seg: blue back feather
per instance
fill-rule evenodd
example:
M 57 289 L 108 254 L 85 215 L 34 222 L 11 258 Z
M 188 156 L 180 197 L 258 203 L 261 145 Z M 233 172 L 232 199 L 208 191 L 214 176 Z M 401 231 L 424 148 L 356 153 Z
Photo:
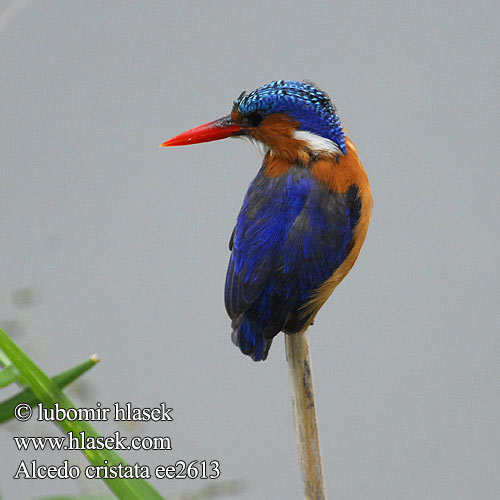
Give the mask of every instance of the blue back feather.
M 290 332 L 300 331 L 308 318 L 300 315 L 300 308 L 311 298 L 311 294 L 321 286 L 341 264 L 349 251 L 354 229 L 359 219 L 360 206 L 356 187 L 352 187 L 345 193 L 334 193 L 314 178 L 309 169 L 293 165 L 286 174 L 273 178 L 267 177 L 262 169 L 250 186 L 236 223 L 231 256 L 226 279 L 225 296 L 226 308 L 233 321 L 233 339 L 243 352 L 256 360 L 265 359 L 273 338 L 281 329 Z

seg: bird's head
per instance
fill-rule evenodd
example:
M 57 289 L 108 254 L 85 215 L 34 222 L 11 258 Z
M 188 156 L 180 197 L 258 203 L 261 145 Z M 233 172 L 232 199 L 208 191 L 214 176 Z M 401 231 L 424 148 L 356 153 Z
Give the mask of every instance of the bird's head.
M 265 85 L 249 93 L 243 92 L 234 103 L 231 113 L 225 117 L 187 131 L 165 142 L 160 146 L 173 146 L 200 143 L 231 137 L 243 137 L 263 145 L 271 154 L 295 160 L 304 156 L 325 154 L 330 155 L 341 155 L 346 153 L 346 147 L 344 133 L 334 106 L 327 95 L 310 82 L 302 82 L 279 80 Z

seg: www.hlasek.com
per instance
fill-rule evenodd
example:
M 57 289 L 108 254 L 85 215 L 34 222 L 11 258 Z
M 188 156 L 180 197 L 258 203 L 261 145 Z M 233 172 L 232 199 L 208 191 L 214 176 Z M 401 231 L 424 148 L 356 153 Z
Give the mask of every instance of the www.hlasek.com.
M 170 436 L 134 436 L 129 438 L 118 431 L 109 436 L 98 436 L 82 431 L 75 433 L 70 431 L 64 436 L 14 436 L 13 440 L 18 451 L 29 451 L 50 450 L 55 451 L 78 450 L 172 450 L 172 442 Z M 220 475 L 220 462 L 216 460 L 177 460 L 174 464 L 157 466 L 153 469 L 154 477 L 162 479 L 217 479 Z M 34 460 L 29 461 L 21 460 L 13 479 L 32 479 L 79 478 L 83 471 L 78 465 L 71 465 L 66 459 L 59 465 L 49 465 L 41 464 Z M 99 402 L 95 408 L 63 408 L 57 403 L 51 408 L 45 408 L 41 403 L 37 405 L 38 420 L 48 421 L 107 420 L 112 408 L 103 408 Z M 84 476 L 90 479 L 136 478 L 151 479 L 151 470 L 148 465 L 119 463 L 111 463 L 104 459 L 102 465 L 89 465 L 83 469 Z M 114 402 L 113 409 L 114 421 L 173 421 L 172 410 L 163 403 L 154 408 L 143 408 L 133 407 L 130 402 L 123 405 Z M 33 409 L 27 404 L 21 403 L 14 409 L 14 415 L 18 421 L 27 421 L 33 416 Z
M 55 451 L 60 450 L 168 450 L 172 450 L 171 442 L 171 438 L 167 436 L 157 436 L 149 437 L 133 436 L 128 442 L 128 437 L 121 435 L 120 431 L 115 431 L 112 436 L 89 436 L 83 431 L 75 435 L 71 431 L 65 436 L 18 436 L 12 437 L 19 451 L 20 450 L 44 450 L 46 449 Z

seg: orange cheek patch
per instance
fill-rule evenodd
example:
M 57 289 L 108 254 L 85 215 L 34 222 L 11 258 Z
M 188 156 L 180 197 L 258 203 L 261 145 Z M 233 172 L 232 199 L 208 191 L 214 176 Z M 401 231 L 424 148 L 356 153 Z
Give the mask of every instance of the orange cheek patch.
M 256 139 L 262 142 L 268 146 L 272 152 L 272 156 L 292 162 L 301 159 L 303 155 L 303 142 L 297 140 L 293 137 L 293 133 L 299 123 L 286 115 L 277 113 L 270 115 L 263 121 L 259 127 L 252 131 L 252 136 Z

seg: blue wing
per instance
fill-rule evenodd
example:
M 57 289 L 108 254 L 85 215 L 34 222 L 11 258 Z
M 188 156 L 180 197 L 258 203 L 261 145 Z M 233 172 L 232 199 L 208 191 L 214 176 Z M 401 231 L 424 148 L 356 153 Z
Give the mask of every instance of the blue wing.
M 356 187 L 351 187 L 345 194 L 334 193 L 315 180 L 309 169 L 299 166 L 292 166 L 286 173 L 278 177 L 270 178 L 261 170 L 248 189 L 230 244 L 232 251 L 226 278 L 225 301 L 227 311 L 232 320 L 233 340 L 245 354 L 249 355 L 255 360 L 262 360 L 266 358 L 273 337 L 283 329 L 291 333 L 301 330 L 308 318 L 299 314 L 300 307 L 308 301 L 314 291 L 329 278 L 346 257 L 359 216 L 360 207 Z

